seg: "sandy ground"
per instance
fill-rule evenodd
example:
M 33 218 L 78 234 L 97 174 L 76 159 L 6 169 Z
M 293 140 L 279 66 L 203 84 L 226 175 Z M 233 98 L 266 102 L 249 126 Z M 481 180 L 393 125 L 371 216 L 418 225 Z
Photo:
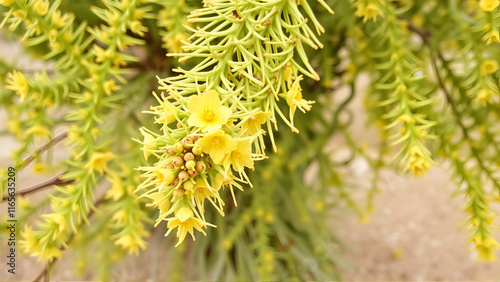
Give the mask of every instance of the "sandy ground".
M 500 268 L 498 262 L 486 263 L 476 261 L 474 253 L 469 252 L 470 247 L 465 245 L 470 234 L 459 228 L 466 219 L 466 214 L 461 211 L 465 205 L 465 201 L 460 197 L 451 198 L 456 186 L 449 181 L 450 173 L 444 165 L 430 169 L 426 178 L 414 179 L 391 172 L 384 172 L 380 195 L 376 198 L 374 211 L 369 222 L 363 223 L 353 214 L 333 223 L 332 229 L 354 250 L 344 257 L 354 265 L 353 269 L 344 271 L 343 276 L 346 280 L 409 280 L 413 281 L 444 280 L 494 280 L 500 278 Z M 21 258 L 18 265 L 21 275 L 14 277 L 7 274 L 4 261 L 5 241 L 2 237 L 0 280 L 32 280 L 44 266 L 35 264 L 35 259 Z M 8 164 L 9 153 L 17 147 L 12 139 L 0 136 L 0 164 Z M 49 176 L 32 177 L 28 170 L 20 175 L 20 182 L 27 187 Z M 17 54 L 15 45 L 0 42 L 1 54 L 8 54 L 11 59 L 13 54 Z M 355 135 L 366 141 L 369 136 L 364 130 L 362 121 L 356 121 Z M 70 280 L 76 279 L 70 269 L 59 269 L 57 279 Z M 0 120 L 5 120 L 5 112 L 0 112 Z M 358 100 L 354 105 L 354 110 L 362 104 Z M 22 58 L 21 65 L 26 65 L 30 63 Z M 4 214 L 4 206 L 0 205 L 0 214 Z M 5 127 L 0 122 L 0 130 Z M 353 169 L 359 169 L 356 164 Z

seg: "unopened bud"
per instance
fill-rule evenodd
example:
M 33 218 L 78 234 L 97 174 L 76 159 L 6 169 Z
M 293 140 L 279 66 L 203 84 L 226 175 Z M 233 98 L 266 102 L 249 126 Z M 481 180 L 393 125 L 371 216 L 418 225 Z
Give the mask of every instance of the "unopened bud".
M 189 175 L 193 177 L 197 175 L 198 173 L 198 171 L 197 170 L 189 169 L 187 171 Z
M 179 157 L 175 157 L 172 163 L 175 167 L 181 167 L 184 163 L 184 159 L 182 157 L 178 156 Z
M 197 144 L 196 143 L 192 149 L 193 154 L 199 156 L 201 155 L 203 151 L 202 152 L 202 147 L 199 145 Z
M 169 147 L 166 149 L 166 153 L 170 156 L 172 156 L 176 155 L 176 153 L 173 147 L 171 147 L 173 146 Z
M 187 137 L 182 140 L 182 144 L 185 149 L 187 149 L 191 148 L 193 144 L 193 140 L 189 137 Z
M 172 164 L 168 164 L 164 167 L 167 169 L 174 169 L 174 165 Z
M 173 200 L 178 199 L 184 196 L 185 192 L 186 191 L 182 188 L 178 188 L 173 191 Z
M 178 178 L 180 182 L 183 182 L 189 179 L 189 174 L 185 171 L 181 171 L 180 173 L 179 171 Z
M 177 186 L 179 183 L 179 179 L 177 178 L 175 178 L 170 185 L 175 186 Z
M 197 162 L 195 167 L 197 171 L 202 172 L 204 172 L 206 168 L 206 164 L 202 161 L 199 161 Z
M 191 181 L 187 181 L 183 183 L 183 187 L 186 191 L 187 190 L 193 191 L 194 184 Z
M 191 161 L 195 159 L 195 155 L 194 157 L 193 153 L 187 153 L 184 155 L 184 159 L 187 163 L 187 161 Z
M 183 145 L 181 145 L 183 144 L 179 142 L 175 144 L 174 144 L 173 148 L 176 153 L 181 153 L 184 149 Z
M 191 161 L 187 161 L 186 164 L 186 168 L 189 169 L 194 170 L 196 165 L 195 161 L 193 160 L 189 160 Z

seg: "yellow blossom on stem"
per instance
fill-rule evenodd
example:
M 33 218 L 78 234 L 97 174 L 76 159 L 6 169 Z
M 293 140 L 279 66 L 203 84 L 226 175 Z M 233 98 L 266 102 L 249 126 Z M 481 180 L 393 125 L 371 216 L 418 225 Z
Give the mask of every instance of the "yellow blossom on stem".
M 217 92 L 213 90 L 210 90 L 198 96 L 193 96 L 188 104 L 188 109 L 191 114 L 187 122 L 191 126 L 198 126 L 204 133 L 212 130 L 221 128 L 225 124 L 226 124 L 232 112 L 228 107 L 221 105 L 221 101 Z
M 237 140 L 236 143 L 236 149 L 229 154 L 227 156 L 224 161 L 224 166 L 228 167 L 231 165 L 233 169 L 240 172 L 244 170 L 244 167 L 247 167 L 253 169 L 254 163 L 251 157 L 251 143 L 247 140 Z
M 178 227 L 177 236 L 179 239 L 178 244 L 177 242 L 176 247 L 182 243 L 186 236 L 189 232 L 194 241 L 195 239 L 193 232 L 193 228 L 206 235 L 202 228 L 202 227 L 206 225 L 203 221 L 199 219 L 194 217 L 193 211 L 189 208 L 183 207 L 175 212 L 175 217 L 167 219 L 168 223 L 168 227 L 169 229 L 165 236 L 167 236 L 174 228 Z
M 252 114 L 242 125 L 242 131 L 247 135 L 254 135 L 260 132 L 261 128 L 261 125 L 264 124 L 271 113 L 267 112 L 259 112 Z
M 300 82 L 303 78 L 301 74 L 293 83 L 291 88 L 288 92 L 286 98 L 287 104 L 289 105 L 290 109 L 290 119 L 293 125 L 293 117 L 297 108 L 298 108 L 304 113 L 310 110 L 312 106 L 310 105 L 314 103 L 314 101 L 308 101 L 303 99 L 302 93 L 302 89 L 300 86 Z
M 497 61 L 493 60 L 486 60 L 482 63 L 481 68 L 484 74 L 491 74 L 497 71 L 499 67 L 499 65 Z
M 111 198 L 115 201 L 119 200 L 120 199 L 124 196 L 125 192 L 121 178 L 117 175 L 113 173 L 107 178 L 112 185 L 111 185 L 110 189 L 106 192 L 105 196 L 106 200 Z
M 35 1 L 35 3 L 33 7 L 34 11 L 41 16 L 43 16 L 46 14 L 47 14 L 49 7 L 49 3 L 45 0 L 37 0 L 39 1 Z
M 54 230 L 58 231 L 53 233 L 55 234 L 52 234 L 52 240 L 55 240 L 61 238 L 64 234 L 67 228 L 67 223 L 65 218 L 63 214 L 57 213 L 49 213 L 51 214 L 46 214 L 42 215 L 42 216 L 48 224 L 58 227 Z
M 108 170 L 107 162 L 115 158 L 116 157 L 113 153 L 109 152 L 104 153 L 100 152 L 97 152 L 92 155 L 90 161 L 84 166 L 90 170 L 98 171 L 101 176 L 104 172 Z
M 203 212 L 204 209 L 204 200 L 208 198 L 209 197 L 215 197 L 214 193 L 213 193 L 202 178 L 201 178 L 196 179 L 196 180 L 192 190 L 186 190 L 186 196 L 190 199 L 194 201 Z
M 176 178 L 177 174 L 177 170 L 173 169 L 163 168 L 157 170 L 157 175 L 158 179 L 160 182 L 165 184 L 168 185 Z
M 146 242 L 139 236 L 134 236 L 131 234 L 125 234 L 115 241 L 115 244 L 121 246 L 125 249 L 129 251 L 129 254 L 133 253 L 137 254 L 139 253 L 139 249 L 145 249 L 146 245 Z
M 494 42 L 500 43 L 500 34 L 498 29 L 493 29 L 487 33 L 486 34 L 483 38 L 483 39 L 486 43 L 488 45 Z
M 494 249 L 496 249 L 500 248 L 500 246 L 496 240 L 494 238 L 490 237 L 483 239 L 483 236 L 480 234 L 474 234 L 472 241 L 477 245 L 473 248 L 476 249 L 478 253 L 477 259 L 481 261 L 496 261 L 497 257 L 494 252 Z
M 7 7 L 11 6 L 14 2 L 14 0 L 0 0 L 0 5 L 6 6 Z
M 206 135 L 202 138 L 197 141 L 196 144 L 200 145 L 205 153 L 209 154 L 213 161 L 217 164 L 222 164 L 222 162 L 226 156 L 226 155 L 237 148 L 236 143 L 232 138 L 232 137 L 226 134 L 221 130 L 216 130 Z
M 142 128 L 140 128 L 140 131 L 141 133 L 144 137 L 143 143 L 143 147 L 140 149 L 143 150 L 145 160 L 148 160 L 149 156 L 151 155 L 153 151 L 157 150 L 157 145 L 156 140 L 152 135 L 148 133 Z
M 40 254 L 41 248 L 39 242 L 36 237 L 32 229 L 26 225 L 24 229 L 20 232 L 21 236 L 20 246 L 24 253 L 28 253 L 32 256 L 39 256 Z
M 479 6 L 482 10 L 487 12 L 491 12 L 496 9 L 499 5 L 500 4 L 498 0 L 480 0 L 479 5 Z
M 168 50 L 174 53 L 179 53 L 183 51 L 182 48 L 185 44 L 185 42 L 189 43 L 188 36 L 183 32 L 179 32 L 172 36 L 171 36 L 164 38 L 164 47 Z
M 26 137 L 27 136 L 34 135 L 37 137 L 41 139 L 45 139 L 49 140 L 50 138 L 50 130 L 43 126 L 39 124 L 37 124 L 33 126 L 27 129 L 28 130 L 24 133 Z
M 416 147 L 415 147 L 411 149 L 410 150 L 410 155 L 408 159 L 407 168 L 406 166 L 405 171 L 411 170 L 412 173 L 414 177 L 422 176 L 425 175 L 426 171 L 431 167 L 431 161 L 427 158 L 426 158 L 424 153 L 422 152 L 420 148 Z
M 485 106 L 490 99 L 494 94 L 492 90 L 488 89 L 480 89 L 477 94 L 474 100 L 474 102 L 483 106 Z
M 165 196 L 165 193 L 159 192 L 155 192 L 157 193 L 152 193 L 147 196 L 148 197 L 154 201 L 146 206 L 149 206 L 158 207 L 160 211 L 161 214 L 164 214 L 168 212 L 170 205 L 170 200 L 169 202 Z
M 177 114 L 177 110 L 170 102 L 166 101 L 164 95 L 160 99 L 154 91 L 153 95 L 157 100 L 160 104 L 160 105 L 155 107 L 151 107 L 151 110 L 153 110 L 155 115 L 156 113 L 159 117 L 155 119 L 155 123 L 162 124 L 163 124 L 162 130 L 163 129 L 169 124 L 175 121 L 176 119 Z
M 377 20 L 377 16 L 379 15 L 380 11 L 377 5 L 373 3 L 370 3 L 366 5 L 363 3 L 358 3 L 356 7 L 357 9 L 355 13 L 356 17 L 362 17 L 363 19 L 363 23 L 365 23 L 369 20 L 376 22 Z
M 43 163 L 38 163 L 34 164 L 32 169 L 35 173 L 39 173 L 40 174 L 46 172 L 47 168 L 47 165 Z
M 17 136 L 20 134 L 21 134 L 22 129 L 21 124 L 18 120 L 11 120 L 7 121 L 7 127 L 9 131 Z
M 8 73 L 6 79 L 6 84 L 7 82 L 6 88 L 15 91 L 18 96 L 20 96 L 21 100 L 25 99 L 29 93 L 29 87 L 28 82 L 26 78 L 22 73 L 15 70 L 11 71 L 13 72 Z

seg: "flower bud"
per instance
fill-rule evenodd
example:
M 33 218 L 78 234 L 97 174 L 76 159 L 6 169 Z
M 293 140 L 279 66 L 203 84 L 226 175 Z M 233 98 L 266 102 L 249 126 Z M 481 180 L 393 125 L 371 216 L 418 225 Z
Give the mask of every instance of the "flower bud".
M 182 144 L 185 149 L 187 149 L 191 148 L 194 142 L 193 141 L 190 137 L 187 137 L 182 140 Z
M 194 170 L 196 165 L 195 161 L 193 160 L 189 160 L 191 161 L 187 161 L 186 164 L 186 168 L 189 169 Z
M 183 182 L 189 179 L 190 176 L 189 175 L 186 171 L 181 171 L 180 173 L 179 171 L 178 178 L 180 182 Z
M 165 168 L 170 169 L 174 169 L 174 165 L 172 164 L 167 164 L 165 167 Z
M 200 156 L 201 155 L 203 151 L 202 152 L 202 147 L 199 145 L 197 144 L 196 143 L 192 149 L 193 154 L 197 156 Z
M 183 145 L 181 145 L 183 144 L 179 142 L 175 144 L 174 144 L 173 148 L 176 153 L 181 153 L 184 149 Z
M 173 191 L 173 200 L 178 199 L 184 196 L 185 192 L 186 191 L 182 188 L 178 188 Z
M 166 149 L 166 153 L 170 156 L 172 156 L 176 155 L 176 153 L 173 147 L 171 146 Z
M 181 167 L 184 163 L 184 159 L 182 157 L 178 156 L 179 157 L 175 157 L 172 163 L 175 167 Z
M 179 179 L 177 178 L 175 178 L 170 185 L 175 186 L 177 186 L 179 183 Z
M 191 181 L 187 181 L 183 183 L 183 188 L 186 190 L 193 191 L 194 185 Z
M 202 172 L 204 172 L 206 168 L 206 164 L 202 161 L 199 161 L 197 162 L 195 167 L 197 171 Z
M 187 163 L 187 161 L 193 161 L 195 159 L 195 155 L 194 157 L 193 153 L 187 153 L 184 155 L 184 159 Z
M 197 170 L 189 169 L 187 171 L 190 176 L 195 177 L 198 173 L 198 171 Z

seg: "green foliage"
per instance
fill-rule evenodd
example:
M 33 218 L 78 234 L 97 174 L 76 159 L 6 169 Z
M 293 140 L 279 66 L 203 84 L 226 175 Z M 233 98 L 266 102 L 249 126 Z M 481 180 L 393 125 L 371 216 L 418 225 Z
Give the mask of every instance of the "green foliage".
M 471 241 L 481 260 L 496 260 L 494 250 L 499 246 L 489 231 L 495 217 L 489 203 L 499 198 L 499 77 L 498 73 L 500 12 L 498 1 L 415 1 L 363 0 L 341 1 L 248 1 L 119 0 L 90 1 L 0 0 L 2 16 L 0 23 L 8 37 L 18 41 L 33 59 L 49 63 L 45 69 L 31 71 L 0 60 L 0 100 L 8 115 L 6 132 L 20 143 L 12 158 L 18 172 L 32 164 L 35 171 L 57 172 L 43 201 L 29 204 L 30 193 L 18 200 L 23 252 L 53 264 L 72 248 L 77 273 L 99 270 L 91 275 L 108 281 L 110 270 L 130 254 L 140 254 L 153 234 L 177 231 L 178 242 L 171 235 L 165 239 L 172 279 L 207 280 L 339 280 L 344 246 L 330 229 L 337 211 L 349 207 L 364 220 L 372 208 L 382 168 L 391 168 L 421 176 L 436 163 L 449 164 L 458 187 L 456 194 L 467 198 L 467 225 L 472 232 Z M 371 80 L 364 100 L 369 123 L 377 127 L 381 141 L 368 150 L 351 132 L 352 122 L 358 115 L 349 111 L 349 104 L 361 94 L 356 85 L 366 76 Z M 353 197 L 353 182 L 344 169 L 356 157 L 367 159 L 373 174 L 365 203 Z M 332 159 L 330 142 L 333 135 L 341 137 L 352 155 L 345 160 Z M 62 142 L 68 158 L 60 162 L 51 157 L 57 143 Z M 337 94 L 342 87 L 348 89 L 348 96 L 339 102 Z M 183 240 L 189 232 L 196 241 Z M 164 93 L 150 95 L 155 88 Z M 3 180 L 0 192 L 6 194 Z

